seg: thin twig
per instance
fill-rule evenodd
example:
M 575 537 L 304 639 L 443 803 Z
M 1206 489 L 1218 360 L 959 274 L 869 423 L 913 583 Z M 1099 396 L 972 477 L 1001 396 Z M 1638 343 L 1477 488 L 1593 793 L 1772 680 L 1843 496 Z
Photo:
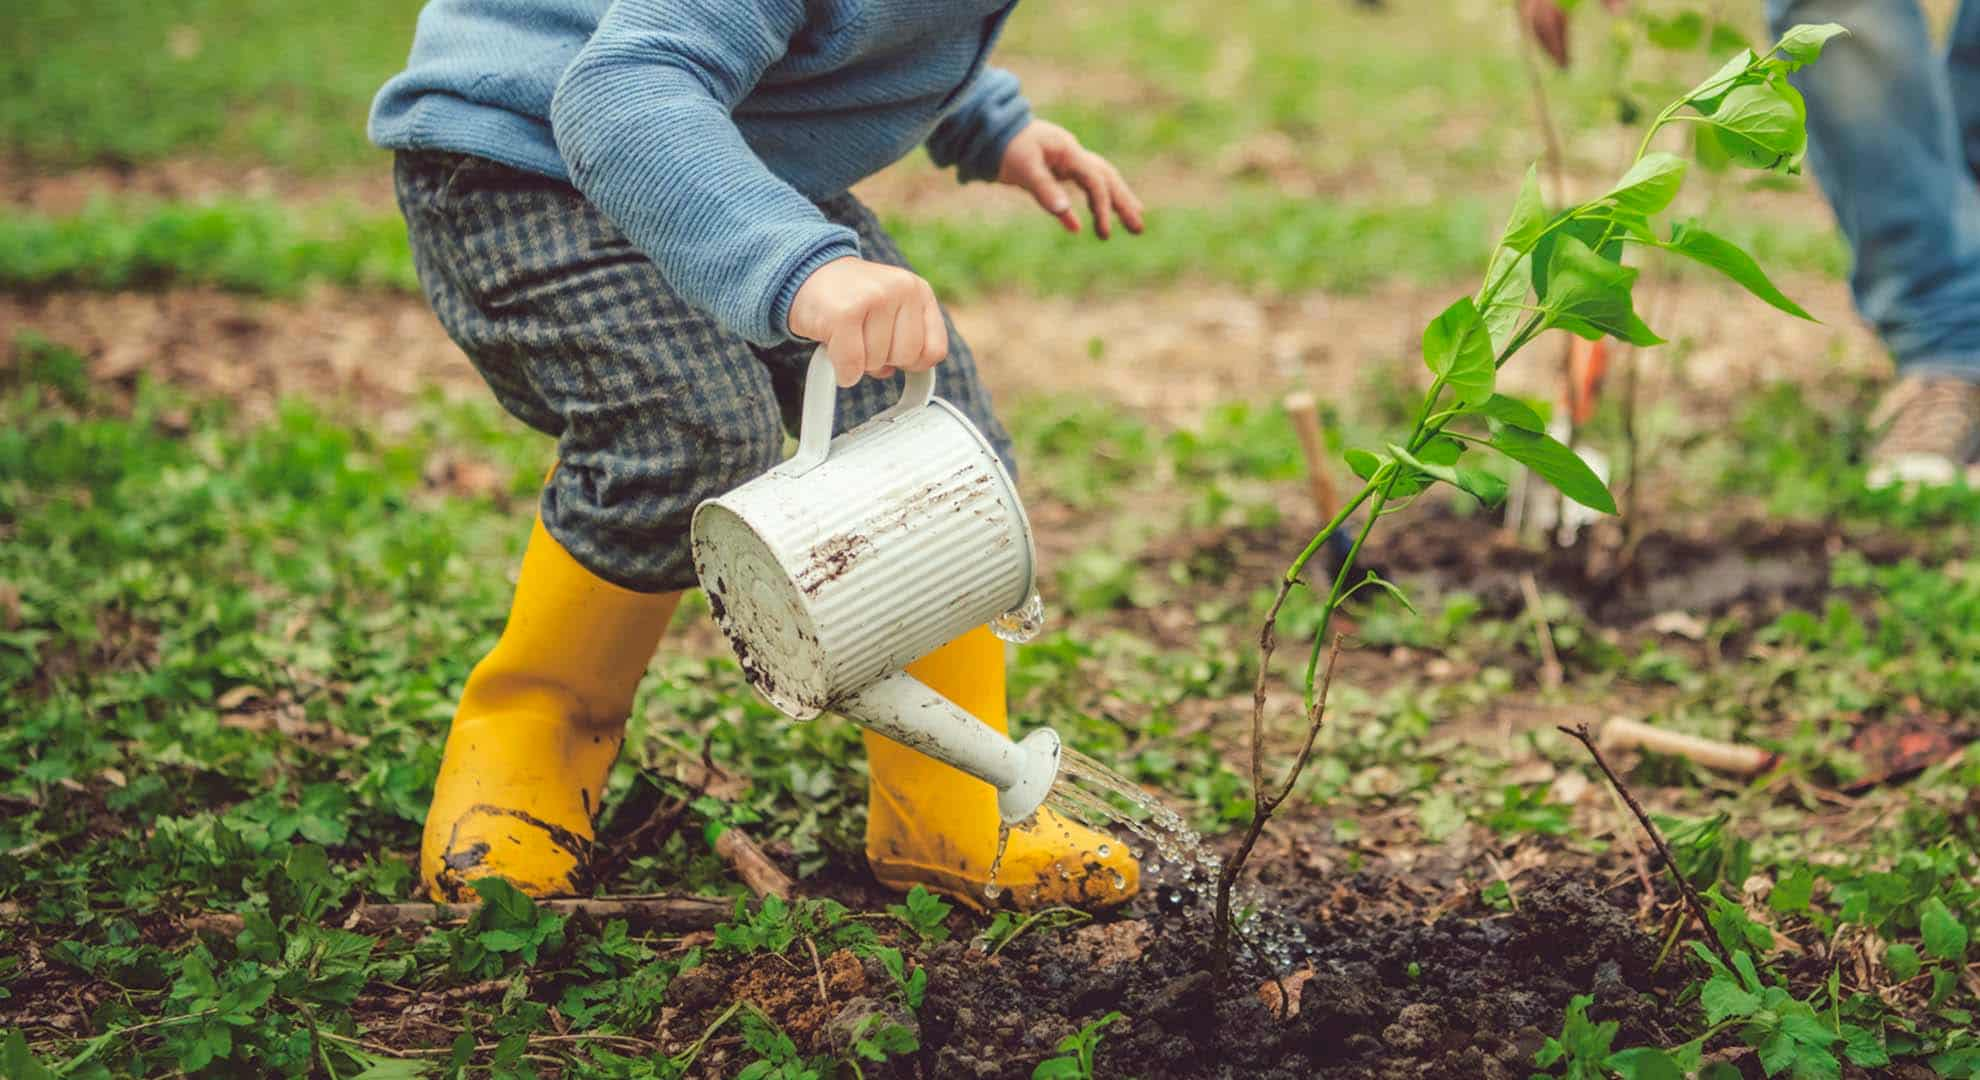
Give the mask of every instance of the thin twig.
M 1542 608 L 1542 600 L 1535 577 L 1531 571 L 1523 571 L 1520 577 L 1520 585 L 1529 613 L 1533 621 L 1541 657 L 1541 682 L 1548 689 L 1558 689 L 1564 683 L 1564 671 L 1559 659 L 1552 636 L 1550 627 Z
M 815 941 L 807 935 L 804 939 L 814 964 L 821 1006 L 829 1015 L 829 995 L 820 957 Z
M 1634 795 L 1603 757 L 1590 732 L 1588 725 L 1584 722 L 1572 728 L 1562 725 L 1556 729 L 1581 742 L 1614 789 L 1619 793 L 1664 860 L 1664 864 L 1676 881 L 1690 912 L 1697 920 L 1709 946 L 1727 967 L 1732 966 L 1732 957 L 1717 937 L 1702 899 L 1680 870 L 1668 845 Z

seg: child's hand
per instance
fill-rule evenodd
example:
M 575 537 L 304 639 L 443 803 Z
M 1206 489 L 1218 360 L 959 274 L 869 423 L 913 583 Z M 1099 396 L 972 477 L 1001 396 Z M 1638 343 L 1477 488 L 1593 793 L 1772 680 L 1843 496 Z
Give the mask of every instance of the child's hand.
M 1042 208 L 1059 219 L 1068 232 L 1078 232 L 1081 225 L 1061 180 L 1073 180 L 1084 190 L 1098 237 L 1104 240 L 1111 236 L 1111 216 L 1117 213 L 1130 232 L 1140 234 L 1143 228 L 1142 204 L 1116 168 L 1104 158 L 1082 147 L 1075 136 L 1060 126 L 1041 120 L 1034 120 L 1009 141 L 996 180 L 1028 191 Z
M 847 256 L 822 265 L 803 282 L 792 302 L 787 320 L 791 334 L 824 344 L 842 387 L 851 387 L 867 374 L 886 379 L 898 371 L 918 371 L 935 366 L 948 356 L 947 327 L 931 287 L 914 273 L 898 267 Z

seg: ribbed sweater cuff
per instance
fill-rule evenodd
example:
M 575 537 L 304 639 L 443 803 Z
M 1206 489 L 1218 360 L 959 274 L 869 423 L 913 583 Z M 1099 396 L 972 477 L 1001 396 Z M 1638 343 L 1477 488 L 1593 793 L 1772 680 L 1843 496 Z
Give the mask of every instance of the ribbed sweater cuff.
M 859 257 L 861 253 L 856 241 L 840 236 L 832 236 L 797 259 L 772 297 L 767 317 L 767 325 L 774 335 L 788 341 L 794 337 L 789 328 L 789 312 L 798 292 L 810 275 L 825 264 L 844 257 Z

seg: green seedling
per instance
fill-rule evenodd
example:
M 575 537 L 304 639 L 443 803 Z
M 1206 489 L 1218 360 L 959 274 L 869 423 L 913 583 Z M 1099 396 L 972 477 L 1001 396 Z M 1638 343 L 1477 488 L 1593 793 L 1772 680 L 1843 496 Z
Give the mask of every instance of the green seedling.
M 1357 577 L 1355 563 L 1376 524 L 1437 484 L 1447 484 L 1493 505 L 1507 493 L 1499 474 L 1466 462 L 1466 455 L 1498 454 L 1513 460 L 1572 500 L 1603 513 L 1616 513 L 1614 496 L 1582 459 L 1548 435 L 1534 410 L 1496 390 L 1498 371 L 1539 334 L 1561 328 L 1593 341 L 1609 337 L 1642 347 L 1663 341 L 1635 311 L 1632 292 L 1639 271 L 1621 262 L 1629 247 L 1659 250 L 1703 263 L 1782 312 L 1806 319 L 1811 316 L 1777 289 L 1751 257 L 1728 239 L 1683 221 L 1663 230 L 1654 220 L 1670 207 L 1684 181 L 1686 160 L 1651 148 L 1658 133 L 1674 124 L 1711 126 L 1730 159 L 1747 167 L 1778 172 L 1796 172 L 1806 147 L 1805 108 L 1787 75 L 1819 57 L 1823 43 L 1845 30 L 1829 24 L 1792 28 L 1762 55 L 1743 49 L 1715 73 L 1664 107 L 1647 128 L 1624 175 L 1599 197 L 1550 214 L 1541 199 L 1536 169 L 1529 169 L 1477 292 L 1451 303 L 1422 333 L 1422 356 L 1432 378 L 1407 434 L 1373 448 L 1350 448 L 1343 457 L 1364 485 L 1312 539 L 1283 574 L 1263 627 L 1252 729 L 1253 820 L 1218 881 L 1216 913 L 1218 969 L 1229 970 L 1231 891 L 1263 827 L 1296 786 L 1324 716 L 1327 687 L 1319 672 L 1335 612 L 1356 591 L 1379 580 L 1372 574 Z M 1309 564 L 1356 513 L 1361 520 L 1348 555 L 1323 594 L 1302 682 L 1308 728 L 1303 748 L 1281 782 L 1268 789 L 1263 776 L 1266 688 L 1278 616 L 1289 594 L 1305 585 Z
M 1058 1055 L 1040 1062 L 1033 1070 L 1032 1080 L 1091 1080 L 1094 1074 L 1095 1057 L 1102 1033 L 1105 1028 L 1126 1018 L 1120 1013 L 1110 1011 L 1102 1017 L 1083 1026 L 1076 1032 L 1063 1038 L 1057 1045 Z
M 1019 937 L 1033 928 L 1056 929 L 1078 925 L 1091 920 L 1092 916 L 1084 911 L 1067 907 L 1051 907 L 1020 916 L 1007 911 L 998 912 L 991 923 L 977 939 L 977 948 L 988 957 L 995 957 Z
M 887 911 L 912 931 L 923 944 L 937 944 L 947 940 L 951 934 L 944 922 L 954 907 L 928 891 L 922 885 L 915 885 L 906 896 L 904 903 L 887 905 Z

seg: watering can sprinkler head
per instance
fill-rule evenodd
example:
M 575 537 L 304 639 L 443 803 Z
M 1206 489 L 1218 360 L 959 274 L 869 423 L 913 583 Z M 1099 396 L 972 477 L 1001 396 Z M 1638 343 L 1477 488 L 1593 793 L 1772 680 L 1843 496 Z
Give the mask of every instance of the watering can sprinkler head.
M 1047 729 L 1014 743 L 900 669 L 956 637 L 1020 606 L 1032 593 L 1036 564 L 1032 533 L 1013 484 L 992 446 L 961 411 L 933 396 L 935 370 L 909 374 L 899 403 L 849 433 L 831 439 L 837 387 L 832 367 L 822 348 L 814 356 L 807 376 L 798 451 L 781 466 L 697 508 L 690 532 L 695 567 L 713 613 L 754 689 L 779 710 L 802 721 L 829 710 L 994 785 L 1004 821 L 1021 822 L 1040 806 L 1059 771 L 1060 739 Z

